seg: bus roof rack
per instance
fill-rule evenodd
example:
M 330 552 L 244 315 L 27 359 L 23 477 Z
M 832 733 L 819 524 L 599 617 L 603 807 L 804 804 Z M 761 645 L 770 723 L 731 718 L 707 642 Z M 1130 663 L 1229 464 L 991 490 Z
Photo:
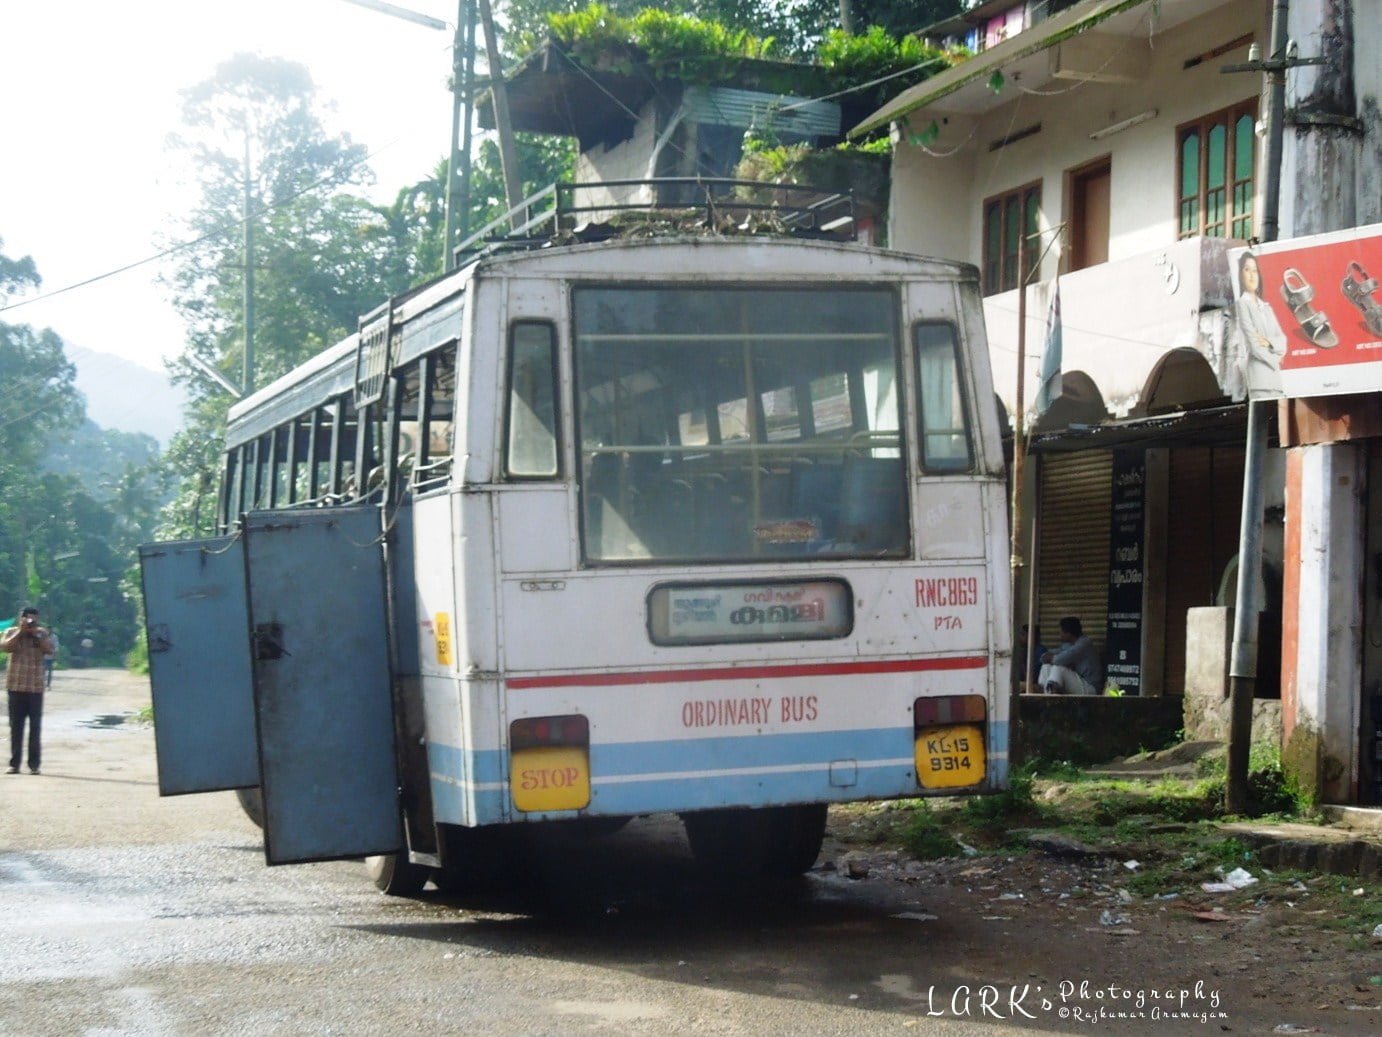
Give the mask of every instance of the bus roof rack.
M 676 234 L 737 235 L 771 235 L 856 241 L 855 201 L 852 191 L 840 192 L 816 186 L 702 177 L 667 177 L 659 178 L 551 184 L 465 239 L 453 252 L 457 267 L 492 253 L 627 238 L 653 237 Z M 623 197 L 645 196 L 639 201 L 583 201 L 593 190 L 616 191 Z

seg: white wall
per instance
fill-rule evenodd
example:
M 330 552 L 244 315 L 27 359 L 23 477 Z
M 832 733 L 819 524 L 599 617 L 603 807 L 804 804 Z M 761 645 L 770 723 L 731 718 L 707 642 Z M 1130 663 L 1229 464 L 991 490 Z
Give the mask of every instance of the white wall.
M 1266 39 L 1266 5 L 1255 0 L 1239 0 L 1154 37 L 1103 36 L 1098 45 L 1146 49 L 1148 78 L 1129 84 L 1074 83 L 1055 79 L 1041 86 L 1041 92 L 1058 91 L 1053 97 L 1023 93 L 1021 81 L 1004 84 L 1012 100 L 977 119 L 952 115 L 928 150 L 951 157 L 937 157 L 903 140 L 895 150 L 890 241 L 900 249 L 979 263 L 982 257 L 981 212 L 983 200 L 1039 179 L 1042 183 L 1042 222 L 1045 230 L 1063 221 L 1065 171 L 1111 154 L 1111 218 L 1109 259 L 1132 257 L 1171 244 L 1176 238 L 1176 126 L 1260 94 L 1261 76 L 1220 73 L 1220 65 L 1247 59 L 1246 47 L 1184 70 L 1184 62 L 1246 33 Z M 1151 108 L 1159 110 L 1156 118 L 1101 140 L 1090 140 L 1090 132 Z M 992 152 L 989 143 L 1037 122 L 1041 132 Z M 1054 277 L 1058 260 L 1054 248 L 1043 266 L 1041 277 Z M 927 124 L 936 111 L 912 116 L 913 130 Z
M 575 166 L 575 182 L 592 183 L 613 180 L 643 179 L 657 175 L 649 165 L 658 134 L 662 128 L 655 98 L 641 107 L 632 137 L 610 147 L 598 146 L 578 155 Z M 610 190 L 598 189 L 579 192 L 576 203 L 582 205 L 596 205 L 649 200 L 647 193 L 629 188 Z M 592 218 L 598 218 L 599 214 L 590 214 Z

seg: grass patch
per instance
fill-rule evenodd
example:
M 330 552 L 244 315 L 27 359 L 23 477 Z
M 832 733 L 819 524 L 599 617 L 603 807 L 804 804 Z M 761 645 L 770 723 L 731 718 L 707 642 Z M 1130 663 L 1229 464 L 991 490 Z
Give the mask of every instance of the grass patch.
M 898 838 L 903 848 L 919 860 L 930 860 L 959 855 L 962 851 L 958 842 L 950 833 L 927 801 L 921 800 L 916 802 L 908 817 L 898 827 Z

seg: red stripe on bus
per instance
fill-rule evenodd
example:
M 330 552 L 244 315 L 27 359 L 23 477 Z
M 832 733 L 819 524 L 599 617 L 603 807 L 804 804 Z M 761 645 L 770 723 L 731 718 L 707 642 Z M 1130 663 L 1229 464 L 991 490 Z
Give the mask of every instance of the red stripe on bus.
M 573 674 L 544 677 L 521 677 L 507 679 L 506 686 L 511 690 L 542 688 L 610 686 L 775 678 L 833 676 L 979 669 L 987 667 L 988 657 L 978 656 L 853 663 L 775 665 L 705 669 Z

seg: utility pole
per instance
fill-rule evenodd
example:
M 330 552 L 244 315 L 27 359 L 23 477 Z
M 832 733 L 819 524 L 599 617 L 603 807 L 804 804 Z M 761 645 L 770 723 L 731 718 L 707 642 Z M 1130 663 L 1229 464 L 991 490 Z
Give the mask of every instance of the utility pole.
M 1025 417 L 1026 400 L 1025 395 L 1027 289 L 1032 280 L 1037 278 L 1046 255 L 1061 236 L 1065 227 L 1063 223 L 1049 230 L 1052 236 L 1028 272 L 1026 260 L 1028 250 L 1033 244 L 1024 233 L 1019 239 L 1018 266 L 1019 282 L 1016 387 L 1013 421 L 1013 461 L 1011 470 L 1010 591 L 1011 607 L 1016 610 L 1022 583 L 1023 570 L 1030 560 L 1025 556 L 1021 532 L 1024 520 L 1025 466 L 1027 454 L 1027 435 Z M 1022 663 L 1020 687 L 1030 671 L 1033 644 L 1031 630 L 1034 607 L 1030 593 L 1033 582 L 1029 579 L 1028 623 L 1029 627 L 1028 648 Z M 1015 698 L 1009 715 L 1016 719 L 1017 713 Z
M 245 396 L 254 392 L 254 335 L 255 329 L 254 232 L 253 189 L 249 130 L 246 125 L 244 147 L 244 211 L 243 234 L 244 270 L 243 288 L 244 346 L 242 372 L 242 385 Z
M 488 77 L 494 109 L 496 128 L 507 201 L 511 215 L 511 228 L 516 229 L 525 219 L 519 211 L 523 197 L 502 66 L 490 0 L 478 0 L 480 16 L 484 27 L 489 71 Z
M 461 178 L 458 190 L 456 207 L 459 213 L 459 231 L 457 239 L 452 246 L 469 236 L 471 225 L 472 193 L 472 145 L 475 92 L 475 52 L 476 13 L 473 0 L 460 0 L 463 8 L 465 25 L 465 40 L 464 44 L 466 93 L 464 122 L 462 128 L 460 159 Z
M 458 17 L 454 35 L 452 73 L 453 110 L 446 192 L 443 269 L 450 272 L 455 266 L 455 248 L 459 240 L 468 234 L 470 200 L 470 157 L 473 116 L 475 0 L 459 0 Z
M 848 35 L 852 35 L 854 30 L 853 25 L 854 21 L 852 0 L 839 0 L 839 6 L 840 24 L 842 32 Z
M 1225 800 L 1226 812 L 1239 815 L 1248 809 L 1248 777 L 1253 704 L 1257 679 L 1257 662 L 1260 613 L 1263 606 L 1258 590 L 1262 564 L 1263 478 L 1267 446 L 1267 409 L 1272 401 L 1249 399 L 1233 637 L 1230 665 L 1230 719 Z M 1258 223 L 1258 239 L 1264 242 L 1276 241 L 1279 233 L 1279 212 L 1285 112 L 1285 70 L 1300 65 L 1324 63 L 1322 58 L 1297 58 L 1287 39 L 1288 0 L 1274 0 L 1270 30 L 1269 57 L 1262 61 L 1254 44 L 1248 62 L 1223 66 L 1222 73 L 1254 72 L 1266 74 L 1264 123 L 1266 130 L 1263 206 Z
M 473 121 L 475 0 L 458 0 L 458 15 L 453 37 L 451 83 L 453 99 L 452 120 L 445 190 L 445 218 L 443 248 L 443 272 L 454 267 L 454 250 L 459 238 L 468 232 L 470 200 L 470 160 L 471 126 Z M 439 19 L 381 0 L 345 0 L 352 4 L 435 30 L 447 30 L 447 24 Z

